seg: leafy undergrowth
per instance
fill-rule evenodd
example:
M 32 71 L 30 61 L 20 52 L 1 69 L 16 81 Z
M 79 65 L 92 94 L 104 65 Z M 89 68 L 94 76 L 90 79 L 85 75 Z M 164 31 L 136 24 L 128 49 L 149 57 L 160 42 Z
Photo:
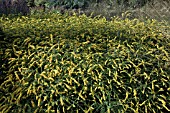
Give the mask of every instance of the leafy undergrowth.
M 104 18 L 95 17 L 93 19 L 84 15 L 78 16 L 74 15 L 72 16 L 56 14 L 48 14 L 44 15 L 36 15 L 28 17 L 24 16 L 16 18 L 11 18 L 1 17 L 0 21 L 2 24 L 2 30 L 4 34 L 4 40 L 9 46 L 1 48 L 3 54 L 3 58 L 6 62 L 3 63 L 1 68 L 2 74 L 0 89 L 0 110 L 3 112 L 73 112 L 109 112 L 141 113 L 154 112 L 166 112 L 170 111 L 170 57 L 170 37 L 162 32 L 160 29 L 166 27 L 154 20 L 147 20 L 146 22 L 142 22 L 137 19 L 131 20 L 127 19 L 123 20 L 119 18 L 114 18 L 110 21 L 108 21 Z

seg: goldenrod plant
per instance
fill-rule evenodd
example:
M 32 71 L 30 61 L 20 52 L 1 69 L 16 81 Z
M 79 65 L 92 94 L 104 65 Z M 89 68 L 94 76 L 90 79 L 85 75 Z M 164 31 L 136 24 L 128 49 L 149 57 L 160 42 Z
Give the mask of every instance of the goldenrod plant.
M 2 57 L 6 62 L 3 63 L 0 71 L 3 71 L 3 77 L 1 78 L 0 89 L 0 112 L 5 113 L 11 112 L 12 113 L 33 113 L 53 113 L 57 112 L 86 113 L 100 112 L 101 113 L 134 113 L 166 113 L 170 112 L 170 67 L 170 36 L 162 31 L 163 28 L 169 30 L 169 28 L 155 20 L 148 19 L 147 21 L 143 22 L 138 19 L 122 19 L 118 17 L 115 17 L 108 21 L 104 18 L 98 17 L 91 18 L 84 15 L 79 15 L 74 14 L 71 16 L 64 14 L 51 14 L 24 16 L 11 18 L 5 17 L 0 17 L 0 22 L 2 25 L 2 29 L 5 34 L 4 38 L 8 46 L 3 48 L 4 53 Z

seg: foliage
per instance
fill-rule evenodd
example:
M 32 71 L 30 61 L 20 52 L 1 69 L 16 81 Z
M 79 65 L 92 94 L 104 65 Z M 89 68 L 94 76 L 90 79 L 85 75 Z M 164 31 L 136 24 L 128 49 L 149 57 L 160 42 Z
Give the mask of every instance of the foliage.
M 29 13 L 29 7 L 27 5 L 26 0 L 0 0 L 0 15 L 4 14 L 8 15 L 11 14 L 20 14 L 25 15 Z
M 8 68 L 9 71 L 4 71 L 6 74 L 3 82 L 0 86 L 0 110 L 3 112 L 73 112 L 109 112 L 107 113 L 114 112 L 118 113 L 121 112 L 166 112 L 170 111 L 169 107 L 170 97 L 170 71 L 169 67 L 170 55 L 170 38 L 159 30 L 162 26 L 154 20 L 148 20 L 145 22 L 141 22 L 137 19 L 131 20 L 127 19 L 123 20 L 119 18 L 113 18 L 112 21 L 108 21 L 104 18 L 96 17 L 93 19 L 84 15 L 78 16 L 74 15 L 72 16 L 56 14 L 48 14 L 44 15 L 33 15 L 29 17 L 24 16 L 16 18 L 11 18 L 1 17 L 2 29 L 6 35 L 5 40 L 8 41 L 8 39 L 15 38 L 9 47 L 5 49 L 4 59 L 8 60 L 8 63 L 3 63 L 3 69 Z
M 94 3 L 100 3 L 104 1 L 107 2 L 109 4 L 113 4 L 118 3 L 120 5 L 125 5 L 126 7 L 129 6 L 143 6 L 148 2 L 152 0 L 142 0 L 144 1 L 138 0 L 103 0 L 103 1 L 101 0 L 27 0 L 28 2 L 28 4 L 34 4 L 33 7 L 34 5 L 37 6 L 44 4 L 46 7 L 50 8 L 49 7 L 57 6 L 56 5 L 62 6 L 63 5 L 67 8 L 84 8 L 88 6 L 89 4 Z
M 28 0 L 28 4 L 32 4 L 32 6 L 36 5 L 35 6 L 45 5 L 46 8 L 50 8 L 54 7 L 58 5 L 59 6 L 65 6 L 67 8 L 79 8 L 77 7 L 82 8 L 86 6 L 88 2 L 85 0 L 63 0 L 65 1 L 61 0 Z

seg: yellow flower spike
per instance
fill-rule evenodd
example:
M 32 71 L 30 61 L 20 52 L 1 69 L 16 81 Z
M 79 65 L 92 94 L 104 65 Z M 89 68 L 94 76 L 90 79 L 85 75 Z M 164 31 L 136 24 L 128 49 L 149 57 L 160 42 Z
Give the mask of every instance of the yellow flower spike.
M 152 92 L 154 92 L 154 86 L 155 88 L 154 83 L 155 82 L 158 80 L 153 80 L 152 83 Z
M 98 64 L 100 68 L 100 70 L 101 68 L 103 72 L 104 71 L 103 66 L 102 68 L 101 64 Z
M 81 90 L 78 94 L 80 98 L 81 97 L 83 100 L 87 100 L 83 97 L 82 92 Z
M 40 107 L 41 102 L 41 98 L 39 98 L 38 101 L 38 107 Z
M 68 84 L 64 83 L 66 87 L 70 90 L 72 89 Z
M 158 101 L 160 101 L 164 107 L 166 104 L 166 103 L 163 99 L 159 98 L 158 97 Z
M 47 113 L 51 113 L 51 108 L 53 107 L 48 105 L 47 109 Z
M 135 88 L 133 91 L 133 93 L 135 100 L 137 100 L 137 96 L 136 98 L 137 92 Z
M 32 107 L 34 108 L 35 106 L 35 102 L 34 104 L 33 100 L 31 100 Z
M 105 93 L 106 92 L 102 91 L 103 95 L 102 98 L 103 96 L 103 100 L 106 100 Z
M 54 43 L 53 39 L 53 35 L 51 33 L 50 35 L 51 43 Z
M 47 96 L 44 96 L 43 102 L 44 101 L 48 100 L 47 99 Z
M 80 85 L 79 81 L 78 83 L 77 80 L 72 77 L 71 78 L 79 87 Z
M 128 98 L 129 93 L 130 92 L 126 91 L 126 96 L 124 100 L 123 99 L 123 103 L 124 101 L 125 103 Z
M 64 104 L 63 99 L 60 95 L 60 100 L 62 107 Z

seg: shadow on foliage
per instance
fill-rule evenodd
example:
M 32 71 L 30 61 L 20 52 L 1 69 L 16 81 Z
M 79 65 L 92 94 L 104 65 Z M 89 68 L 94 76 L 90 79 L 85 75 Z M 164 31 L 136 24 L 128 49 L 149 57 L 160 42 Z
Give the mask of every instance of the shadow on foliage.
M 0 26 L 0 83 L 2 83 L 4 76 L 3 70 L 4 72 L 3 68 L 3 64 L 5 63 L 4 55 L 5 49 L 6 44 L 4 40 L 5 36 L 5 34 Z

